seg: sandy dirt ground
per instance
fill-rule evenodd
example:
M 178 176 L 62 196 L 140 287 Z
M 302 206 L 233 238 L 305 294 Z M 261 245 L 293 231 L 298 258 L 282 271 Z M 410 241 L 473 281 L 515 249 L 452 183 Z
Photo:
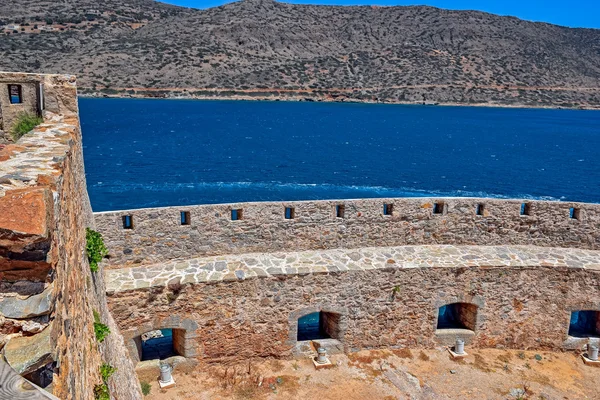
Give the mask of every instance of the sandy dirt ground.
M 584 365 L 580 357 L 574 353 L 526 352 L 489 349 L 481 350 L 467 349 L 469 355 L 463 360 L 453 361 L 445 349 L 425 350 L 388 350 L 364 351 L 347 355 L 334 355 L 330 357 L 334 366 L 328 369 L 316 371 L 310 359 L 292 360 L 261 360 L 227 367 L 219 366 L 176 367 L 173 374 L 177 385 L 167 389 L 159 389 L 156 370 L 137 370 L 140 381 L 149 383 L 152 388 L 146 400 L 254 399 L 267 400 L 283 399 L 358 400 L 431 399 L 471 399 L 475 400 L 494 399 L 534 399 L 538 400 L 571 399 L 600 399 L 600 368 Z

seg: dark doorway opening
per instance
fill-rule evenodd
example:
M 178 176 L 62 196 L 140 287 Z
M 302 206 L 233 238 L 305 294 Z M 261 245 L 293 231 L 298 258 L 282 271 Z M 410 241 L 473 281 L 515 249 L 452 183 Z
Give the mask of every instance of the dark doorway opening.
M 160 359 L 165 359 L 177 355 L 174 345 L 173 338 L 173 329 L 162 329 L 144 333 L 146 334 L 141 335 L 141 361 Z
M 596 337 L 600 336 L 600 322 L 598 316 L 600 312 L 593 310 L 581 310 L 577 311 L 572 311 L 570 321 L 569 332 L 569 336 L 578 337 Z
M 438 318 L 437 329 L 462 329 L 475 330 L 477 314 L 477 306 L 472 304 L 464 303 L 454 303 L 446 305 L 440 307 L 438 313 Z

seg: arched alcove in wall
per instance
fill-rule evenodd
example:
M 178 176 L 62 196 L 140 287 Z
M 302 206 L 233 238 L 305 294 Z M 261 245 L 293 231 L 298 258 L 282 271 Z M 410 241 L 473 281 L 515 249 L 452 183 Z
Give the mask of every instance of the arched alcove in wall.
M 128 339 L 127 344 L 131 358 L 135 362 L 157 359 L 163 359 L 177 355 L 189 358 L 193 358 L 198 356 L 197 329 L 197 324 L 191 320 L 181 320 L 175 316 L 167 319 L 144 324 L 134 330 L 123 333 Z
M 300 309 L 291 313 L 288 320 L 289 326 L 289 343 L 293 344 L 315 340 L 335 340 L 343 342 L 347 327 L 347 310 L 343 308 L 326 306 L 318 306 Z
M 452 303 L 438 307 L 438 316 L 436 330 L 455 329 L 465 329 L 475 331 L 477 322 L 478 305 L 467 303 Z

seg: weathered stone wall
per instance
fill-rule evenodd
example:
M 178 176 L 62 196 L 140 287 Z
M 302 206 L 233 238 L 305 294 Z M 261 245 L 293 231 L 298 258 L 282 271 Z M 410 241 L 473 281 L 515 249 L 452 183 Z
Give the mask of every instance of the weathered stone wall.
M 531 244 L 539 246 L 570 247 L 600 249 L 600 205 L 558 202 L 531 201 L 529 216 L 520 216 L 521 200 L 507 200 L 458 198 L 445 199 L 406 198 L 402 199 L 382 199 L 272 203 L 257 203 L 161 208 L 98 213 L 94 214 L 97 227 L 107 240 L 112 265 L 145 264 L 180 258 L 189 258 L 207 255 L 234 254 L 288 250 L 294 251 L 314 249 L 350 248 L 423 244 L 475 244 L 484 245 Z M 243 220 L 231 221 L 231 209 L 243 209 Z M 123 229 L 122 216 L 132 215 L 133 229 Z M 190 212 L 191 225 L 181 225 L 180 211 Z M 339 204 L 345 204 L 345 218 L 336 218 L 335 207 Z M 290 220 L 284 218 L 284 207 L 293 207 L 295 218 Z M 383 204 L 393 204 L 393 216 L 383 215 Z M 443 214 L 434 214 L 434 203 L 443 203 Z M 570 218 L 570 207 L 579 209 L 579 219 Z M 484 204 L 483 215 L 475 215 L 478 204 Z
M 90 270 L 86 253 L 85 227 L 93 221 L 86 186 L 78 114 L 75 79 L 69 76 L 52 76 L 13 74 L 0 75 L 0 81 L 21 82 L 29 80 L 44 83 L 46 102 L 52 110 L 44 112 L 44 123 L 23 137 L 18 143 L 0 147 L 0 275 L 2 279 L 0 295 L 0 334 L 2 353 L 12 368 L 24 376 L 43 367 L 55 371 L 50 389 L 59 399 L 94 399 L 94 385 L 100 383 L 99 367 L 104 360 L 119 368 L 119 382 L 112 379 L 111 386 L 119 398 L 136 399 L 141 398 L 131 363 L 124 355 L 124 343 L 116 328 L 105 342 L 114 345 L 108 350 L 95 341 L 93 310 L 100 311 L 102 321 L 110 324 L 110 315 L 107 310 L 104 288 L 96 292 L 94 285 L 95 279 Z M 127 386 L 125 391 L 118 384 Z
M 344 336 L 344 345 L 349 350 L 384 347 L 434 347 L 438 303 L 444 304 L 458 300 L 468 302 L 475 296 L 481 297 L 485 304 L 480 310 L 482 322 L 478 327 L 472 344 L 476 346 L 525 349 L 563 349 L 566 341 L 571 310 L 600 307 L 599 276 L 598 272 L 545 268 L 502 268 L 489 268 L 409 270 L 368 271 L 357 273 L 345 273 L 187 286 L 174 302 L 167 300 L 167 290 L 142 290 L 117 293 L 108 298 L 111 308 L 126 337 L 144 332 L 128 331 L 131 327 L 158 326 L 164 320 L 178 316 L 182 319 L 191 319 L 198 324 L 196 344 L 200 358 L 210 361 L 241 360 L 248 357 L 289 356 L 294 346 L 288 339 L 290 325 L 289 316 L 299 308 L 308 307 L 329 310 L 347 309 L 347 330 Z M 400 286 L 400 293 L 392 299 L 393 286 Z
M 26 112 L 36 114 L 38 111 L 38 99 L 37 92 L 40 82 L 32 81 L 31 76 L 19 74 L 12 74 L 8 75 L 0 73 L 0 130 L 4 130 L 9 131 L 19 114 Z M 9 93 L 9 86 L 15 84 L 21 86 L 22 103 L 16 104 L 11 104 Z
M 106 271 L 108 277 L 122 287 L 109 285 L 109 306 L 127 341 L 133 359 L 137 360 L 138 354 L 133 339 L 150 330 L 164 328 L 185 329 L 187 336 L 183 356 L 211 362 L 239 361 L 250 357 L 289 357 L 298 345 L 296 339 L 298 318 L 309 313 L 321 311 L 340 315 L 328 321 L 330 333 L 349 351 L 383 347 L 431 347 L 448 341 L 448 336 L 436 331 L 439 306 L 455 303 L 469 303 L 466 312 L 472 323 L 475 331 L 466 337 L 471 346 L 524 349 L 559 349 L 576 348 L 593 339 L 578 339 L 567 336 L 572 310 L 600 310 L 600 252 L 596 251 L 523 246 L 486 248 L 474 246 L 415 246 L 409 249 L 404 247 L 298 253 L 280 253 L 269 256 L 254 254 L 243 257 L 214 257 L 227 265 L 221 278 L 204 275 L 203 282 L 186 279 L 211 269 L 211 263 L 196 259 L 191 266 L 175 261 L 161 272 L 159 266 Z M 255 266 L 257 260 L 268 266 L 279 260 L 284 264 L 276 268 L 266 268 L 273 273 L 253 276 L 229 273 L 233 270 L 245 270 L 248 264 Z M 144 274 L 156 277 L 151 286 L 130 285 L 122 281 L 144 279 Z M 450 342 L 458 336 L 451 331 Z M 340 265 L 340 260 L 344 260 L 348 269 Z M 320 261 L 312 253 L 319 253 Z

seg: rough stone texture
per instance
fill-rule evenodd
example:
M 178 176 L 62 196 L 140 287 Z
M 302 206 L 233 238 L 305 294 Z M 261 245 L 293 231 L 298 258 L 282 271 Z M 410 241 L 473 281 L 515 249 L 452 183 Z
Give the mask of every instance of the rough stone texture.
M 56 397 L 34 385 L 16 373 L 4 360 L 0 359 L 0 381 L 2 384 L 0 387 L 0 398 L 4 399 L 19 400 L 61 400 Z
M 318 250 L 324 249 L 435 244 L 471 245 L 529 245 L 596 249 L 600 248 L 600 205 L 541 201 L 530 202 L 530 216 L 520 216 L 521 201 L 511 200 L 456 198 L 446 199 L 407 198 L 403 199 L 370 199 L 366 200 L 231 204 L 162 208 L 96 213 L 95 219 L 98 230 L 103 234 L 110 252 L 110 263 L 114 265 L 150 264 L 178 258 L 190 258 L 210 255 L 239 254 L 257 252 Z M 190 211 L 191 225 L 180 225 L 180 211 Z M 133 217 L 133 229 L 123 229 L 122 218 L 125 214 Z M 231 221 L 231 209 L 243 209 L 243 220 Z M 335 218 L 335 207 L 339 204 L 345 204 L 345 218 Z M 294 207 L 295 218 L 289 221 L 284 218 L 284 207 Z M 383 204 L 393 204 L 393 216 L 383 216 Z M 571 207 L 580 209 L 580 219 L 570 219 L 569 212 Z M 444 214 L 433 214 L 434 203 L 443 203 Z M 484 216 L 475 215 L 477 204 L 485 204 Z
M 0 299 L 0 314 L 8 318 L 23 319 L 36 317 L 49 314 L 51 311 L 52 304 L 54 301 L 54 286 L 49 286 L 42 293 L 24 298 L 19 297 L 21 296 L 13 296 Z
M 154 287 L 166 287 L 171 290 L 178 290 L 182 284 L 239 281 L 256 278 L 275 277 L 290 275 L 326 274 L 330 273 L 362 271 L 377 269 L 392 269 L 431 268 L 451 267 L 455 268 L 508 266 L 513 267 L 539 266 L 577 268 L 600 270 L 600 251 L 591 250 L 550 248 L 529 246 L 464 246 L 437 245 L 433 246 L 411 246 L 292 252 L 256 253 L 241 255 L 217 256 L 174 261 L 152 265 L 127 268 L 106 270 L 107 290 L 109 294 L 117 292 Z M 472 321 L 470 317 L 465 318 Z
M 11 128 L 19 114 L 24 113 L 29 113 L 38 114 L 38 102 L 37 89 L 41 82 L 28 79 L 24 81 L 18 79 L 20 75 L 14 74 L 8 75 L 0 75 L 0 130 L 10 131 Z M 11 84 L 21 85 L 22 103 L 18 104 L 10 104 L 9 87 Z
M 195 352 L 180 355 L 206 361 L 227 361 L 259 356 L 290 357 L 296 345 L 297 318 L 312 312 L 323 311 L 339 315 L 338 339 L 347 350 L 387 347 L 431 347 L 446 340 L 436 335 L 438 308 L 445 304 L 466 303 L 478 306 L 476 323 L 471 342 L 473 346 L 528 349 L 554 349 L 575 348 L 592 339 L 569 338 L 568 331 L 571 311 L 585 309 L 600 310 L 600 251 L 520 246 L 510 247 L 410 246 L 394 248 L 319 251 L 219 257 L 164 264 L 164 274 L 158 265 L 106 271 L 109 289 L 109 307 L 127 342 L 133 359 L 138 360 L 135 338 L 145 332 L 162 328 L 185 329 L 190 335 L 185 345 Z M 246 271 L 249 265 L 261 272 L 273 260 L 281 263 L 269 272 L 238 278 L 233 271 Z M 154 287 L 137 284 L 151 278 Z
M 0 201 L 11 214 L 0 218 L 0 263 L 3 282 L 0 292 L 0 300 L 11 302 L 6 311 L 25 310 L 31 300 L 24 298 L 23 292 L 36 296 L 42 293 L 39 284 L 52 285 L 55 297 L 51 302 L 48 316 L 19 321 L 0 315 L 2 337 L 9 340 L 4 350 L 19 357 L 7 357 L 9 364 L 21 370 L 20 365 L 31 365 L 31 369 L 55 360 L 56 366 L 52 384 L 53 393 L 60 399 L 86 400 L 94 398 L 93 387 L 101 381 L 99 367 L 104 360 L 118 369 L 110 383 L 112 395 L 116 398 L 137 400 L 142 398 L 131 362 L 127 359 L 123 341 L 116 328 L 106 341 L 113 345 L 108 350 L 95 341 L 93 325 L 93 310 L 98 310 L 102 320 L 110 326 L 111 318 L 107 311 L 104 290 L 96 291 L 85 251 L 85 227 L 93 225 L 93 217 L 86 189 L 81 136 L 78 114 L 75 79 L 71 76 L 51 76 L 16 74 L 0 74 L 0 85 L 6 81 L 25 82 L 29 80 L 44 83 L 45 102 L 44 123 L 20 139 L 18 143 L 0 148 Z M 28 342 L 42 340 L 52 352 L 40 362 Z
M 32 372 L 44 365 L 55 360 L 55 351 L 50 334 L 50 329 L 45 329 L 39 334 L 29 337 L 21 337 L 13 339 L 2 349 L 2 354 L 10 366 L 18 373 L 24 375 Z

